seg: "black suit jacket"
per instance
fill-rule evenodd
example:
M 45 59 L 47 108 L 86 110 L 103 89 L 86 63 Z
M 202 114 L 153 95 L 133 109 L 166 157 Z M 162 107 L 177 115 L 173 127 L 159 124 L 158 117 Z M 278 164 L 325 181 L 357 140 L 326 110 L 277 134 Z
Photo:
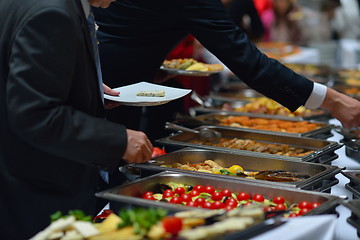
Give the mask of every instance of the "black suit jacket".
M 116 87 L 140 81 L 150 81 L 169 52 L 187 35 L 191 34 L 195 37 L 209 50 L 215 55 L 241 79 L 251 87 L 263 94 L 279 102 L 291 110 L 295 110 L 306 102 L 313 88 L 313 83 L 303 77 L 296 74 L 276 61 L 268 58 L 255 47 L 241 30 L 229 17 L 220 0 L 158 0 L 154 1 L 142 0 L 122 0 L 113 3 L 108 9 L 94 9 L 99 28 L 100 53 L 103 66 L 104 81 L 112 87 Z
M 80 209 L 95 215 L 95 198 L 94 193 L 98 191 L 99 169 L 113 170 L 118 166 L 126 147 L 126 128 L 104 120 L 104 110 L 100 96 L 95 64 L 91 42 L 84 13 L 79 0 L 0 0 L 0 136 L 1 140 L 0 151 L 0 210 L 1 216 L 0 225 L 1 239 L 27 239 L 49 224 L 49 216 L 59 209 L 65 213 L 70 209 Z

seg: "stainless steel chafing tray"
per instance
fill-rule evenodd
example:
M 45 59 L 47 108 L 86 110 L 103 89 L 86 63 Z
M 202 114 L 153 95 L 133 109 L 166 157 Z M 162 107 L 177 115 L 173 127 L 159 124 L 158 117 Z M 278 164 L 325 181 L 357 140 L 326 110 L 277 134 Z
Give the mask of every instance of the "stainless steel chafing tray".
M 358 199 L 354 199 L 356 200 L 352 200 L 345 202 L 345 201 L 341 203 L 351 210 L 351 216 L 347 218 L 347 222 L 357 229 L 357 234 L 359 238 L 360 236 L 360 200 Z
M 218 190 L 222 190 L 226 188 L 235 193 L 244 191 L 252 195 L 257 194 L 261 194 L 271 199 L 277 196 L 283 197 L 290 203 L 298 203 L 302 201 L 317 202 L 321 204 L 320 206 L 309 211 L 306 215 L 315 215 L 332 213 L 336 213 L 335 209 L 341 200 L 339 197 L 324 193 L 308 191 L 287 187 L 277 186 L 273 186 L 255 183 L 236 181 L 231 180 L 233 179 L 216 178 L 208 176 L 204 176 L 175 172 L 167 171 L 144 178 L 104 191 L 97 193 L 96 196 L 127 205 L 131 205 L 151 207 L 160 207 L 176 211 L 185 210 L 191 210 L 194 208 L 182 205 L 172 204 L 167 202 L 147 200 L 140 197 L 146 191 L 158 192 L 160 189 L 160 184 L 165 184 L 172 182 L 184 184 L 192 186 L 199 185 L 210 185 Z
M 349 191 L 353 193 L 353 198 L 356 199 L 360 199 L 360 170 L 346 170 L 340 172 L 346 177 L 350 179 L 350 182 L 346 184 L 345 183 L 345 188 L 349 190 Z
M 323 110 L 314 110 L 314 113 L 308 116 L 299 117 L 297 116 L 291 117 L 293 116 L 283 116 L 267 114 L 253 113 L 236 111 L 235 108 L 237 108 L 245 105 L 247 102 L 236 101 L 234 102 L 225 102 L 230 106 L 231 110 L 227 111 L 224 111 L 220 106 L 218 107 L 193 107 L 189 109 L 189 112 L 191 116 L 196 116 L 209 113 L 213 113 L 226 112 L 230 114 L 237 114 L 239 113 L 244 114 L 251 117 L 259 117 L 266 118 L 270 116 L 276 116 L 280 117 L 285 120 L 313 120 L 315 119 L 321 121 L 327 121 L 330 119 L 330 115 L 327 111 Z
M 340 142 L 345 144 L 345 152 L 347 156 L 354 159 L 355 160 L 360 161 L 360 127 L 359 127 L 351 129 L 341 128 L 338 130 L 337 131 L 344 136 L 344 140 L 343 138 Z
M 282 135 L 290 136 L 309 137 L 314 137 L 318 138 L 325 139 L 332 136 L 331 131 L 335 126 L 331 124 L 316 121 L 308 120 L 309 123 L 314 123 L 319 125 L 320 127 L 314 130 L 302 133 L 294 133 L 280 132 L 265 130 L 251 129 L 255 132 L 264 133 L 274 133 Z M 254 114 L 252 116 L 242 113 L 231 114 L 223 111 L 223 112 L 205 114 L 194 117 L 194 119 L 204 123 L 204 125 L 219 125 L 219 120 L 227 118 L 233 116 L 247 116 L 251 118 L 274 119 L 279 120 L 283 120 L 293 122 L 299 122 L 304 120 L 287 119 L 277 116 L 271 116 L 267 115 L 266 117 L 259 117 Z M 250 129 L 243 127 L 236 127 L 226 126 L 226 128 L 233 129 Z
M 194 174 L 206 175 L 218 178 L 226 178 L 233 179 L 234 181 L 257 182 L 261 182 L 272 185 L 276 185 L 299 188 L 301 189 L 319 191 L 321 192 L 329 190 L 331 186 L 335 185 L 339 182 L 334 176 L 343 169 L 335 166 L 303 162 L 298 162 L 250 156 L 203 149 L 185 148 L 156 158 L 150 161 L 150 163 L 138 164 L 130 164 L 130 166 L 141 170 L 141 176 L 145 176 L 156 173 L 168 170 L 173 171 Z M 310 176 L 309 178 L 294 182 L 274 182 L 262 180 L 243 178 L 226 175 L 218 175 L 207 173 L 163 167 L 159 165 L 170 165 L 174 163 L 187 164 L 203 163 L 206 160 L 212 160 L 219 164 L 223 167 L 227 168 L 233 165 L 239 165 L 248 171 L 280 170 L 291 171 L 301 174 L 305 174 Z
M 245 155 L 289 160 L 296 161 L 301 161 L 321 163 L 328 163 L 337 158 L 339 156 L 333 152 L 342 146 L 335 142 L 328 141 L 311 138 L 287 136 L 276 134 L 271 134 L 261 133 L 245 129 L 230 129 L 218 126 L 202 126 L 212 129 L 221 133 L 223 137 L 231 139 L 234 138 L 255 140 L 259 142 L 275 144 L 284 144 L 293 147 L 311 150 L 315 150 L 312 153 L 301 157 L 292 157 L 273 154 L 233 149 L 190 143 L 189 141 L 198 139 L 196 134 L 187 132 L 179 132 L 175 134 L 155 141 L 158 143 L 168 146 L 170 149 L 175 150 L 186 147 L 190 147 L 214 150 L 218 150 L 235 153 L 241 153 Z

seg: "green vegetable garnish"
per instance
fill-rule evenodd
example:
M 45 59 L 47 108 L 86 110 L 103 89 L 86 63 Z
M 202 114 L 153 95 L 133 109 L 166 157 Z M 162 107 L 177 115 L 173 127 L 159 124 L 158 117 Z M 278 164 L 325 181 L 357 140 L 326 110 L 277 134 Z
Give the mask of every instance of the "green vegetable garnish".
M 50 215 L 50 221 L 53 222 L 61 218 L 64 218 L 70 216 L 74 216 L 76 220 L 87 221 L 92 221 L 92 216 L 88 215 L 84 215 L 86 214 L 81 210 L 70 210 L 68 213 L 68 215 L 63 215 L 61 211 L 58 211 Z
M 134 232 L 135 234 L 144 235 L 148 232 L 153 225 L 160 221 L 163 217 L 167 215 L 167 211 L 163 209 L 157 209 L 151 208 L 147 209 L 139 208 L 136 208 L 132 209 L 123 209 L 119 211 L 119 216 L 122 220 L 122 221 L 118 226 L 118 228 L 122 228 L 128 226 L 133 226 L 134 228 Z

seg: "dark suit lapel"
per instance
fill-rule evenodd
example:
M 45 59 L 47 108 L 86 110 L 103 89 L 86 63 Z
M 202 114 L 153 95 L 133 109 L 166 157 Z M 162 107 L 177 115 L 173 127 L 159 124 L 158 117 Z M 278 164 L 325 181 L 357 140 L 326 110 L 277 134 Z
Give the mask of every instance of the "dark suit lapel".
M 90 32 L 88 26 L 87 20 L 85 16 L 84 11 L 82 7 L 81 2 L 80 0 L 76 0 L 76 1 L 78 8 L 79 16 L 83 34 L 86 42 L 87 47 L 91 54 L 95 69 L 96 69 L 96 66 L 94 52 L 92 44 L 92 41 L 90 36 Z
M 90 31 L 88 25 L 87 20 L 85 16 L 83 8 L 80 0 L 77 0 L 75 1 L 77 5 L 78 11 L 79 20 L 81 25 L 82 31 L 86 44 L 87 48 L 90 53 L 92 60 L 91 60 L 93 64 L 94 69 L 94 73 L 96 76 L 95 78 L 97 82 L 96 81 L 96 85 L 98 85 L 98 78 L 97 74 L 94 50 L 93 48 L 92 41 L 90 34 Z M 103 102 L 102 102 L 100 93 L 98 90 L 97 93 L 99 100 L 102 106 L 103 106 Z

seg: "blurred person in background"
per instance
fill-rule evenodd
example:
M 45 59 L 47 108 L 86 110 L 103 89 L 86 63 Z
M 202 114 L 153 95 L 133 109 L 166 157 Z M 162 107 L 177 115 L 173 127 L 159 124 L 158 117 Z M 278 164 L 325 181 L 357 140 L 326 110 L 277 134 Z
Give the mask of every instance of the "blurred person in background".
M 351 39 L 360 39 L 360 0 L 340 0 L 341 2 L 341 7 L 338 8 L 335 13 L 334 24 L 334 26 L 339 35 L 340 38 Z
M 264 40 L 274 42 L 286 42 L 295 44 L 299 44 L 301 43 L 304 32 L 300 25 L 299 21 L 302 17 L 302 13 L 300 12 L 300 8 L 294 0 L 273 0 L 273 8 L 267 10 L 262 13 L 261 17 L 265 30 Z
M 260 41 L 264 33 L 264 27 L 261 20 L 256 8 L 255 7 L 253 0 L 222 0 L 222 1 L 230 16 L 233 21 L 240 27 L 241 27 L 248 36 L 252 41 Z

